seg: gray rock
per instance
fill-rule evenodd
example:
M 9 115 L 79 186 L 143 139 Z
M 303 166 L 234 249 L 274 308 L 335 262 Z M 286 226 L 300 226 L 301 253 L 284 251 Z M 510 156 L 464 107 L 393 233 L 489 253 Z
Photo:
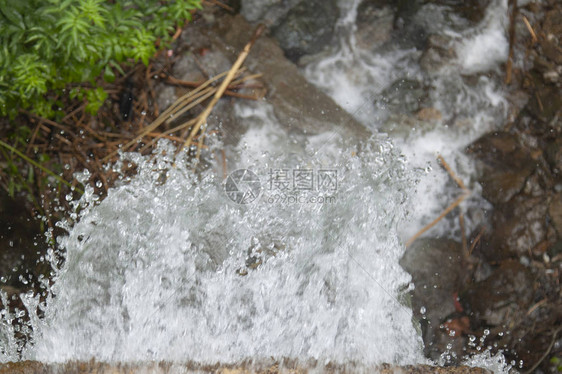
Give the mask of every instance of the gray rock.
M 427 101 L 428 96 L 426 90 L 421 82 L 411 79 L 398 79 L 380 93 L 380 97 L 375 101 L 375 105 L 392 113 L 412 113 L 418 111 L 423 104 Z
M 296 5 L 304 0 L 242 0 L 240 13 L 250 22 L 254 23 L 257 22 L 263 22 L 269 26 L 276 26 L 282 18 Z
M 160 83 L 155 86 L 154 91 L 155 89 L 156 102 L 160 111 L 161 112 L 165 110 L 173 103 L 177 100 L 176 90 L 175 87 L 162 83 Z
M 478 180 L 482 186 L 482 196 L 494 204 L 503 203 L 508 201 L 523 188 L 526 180 L 534 169 L 535 165 L 527 150 L 519 145 L 518 140 L 515 135 L 504 132 L 494 132 L 483 136 L 468 147 L 468 153 L 472 155 L 477 160 L 478 176 Z
M 450 37 L 443 35 L 433 34 L 428 37 L 428 44 L 420 59 L 419 63 L 423 70 L 429 73 L 433 73 L 436 72 L 444 66 L 449 64 L 452 60 L 456 58 L 456 54 L 452 45 L 452 40 Z
M 174 64 L 172 72 L 174 77 L 180 80 L 185 81 L 189 81 L 194 82 L 198 81 L 205 80 L 205 77 L 198 66 L 197 60 L 193 52 L 189 51 L 184 53 L 182 57 Z
M 370 136 L 371 132 L 355 120 L 329 97 L 307 81 L 299 72 L 297 67 L 285 57 L 283 51 L 273 39 L 263 36 L 257 40 L 248 57 L 245 64 L 251 71 L 263 73 L 263 81 L 267 89 L 266 101 L 273 107 L 275 115 L 287 131 L 296 133 L 317 134 L 328 132 L 335 132 L 349 139 L 360 139 Z M 213 48 L 219 49 L 233 63 L 237 57 L 239 52 L 251 38 L 254 28 L 250 25 L 240 16 L 224 15 L 215 25 L 209 34 Z
M 419 115 L 403 114 L 397 113 L 399 114 L 391 114 L 385 121 L 379 130 L 390 135 L 394 138 L 396 137 L 405 139 L 414 134 L 425 133 L 434 129 L 443 123 L 440 118 L 428 118 L 420 117 Z M 424 113 L 423 111 L 417 113 Z
M 301 141 L 303 134 L 313 135 L 330 132 L 337 134 L 349 144 L 357 144 L 359 139 L 368 138 L 372 133 L 359 123 L 325 94 L 307 81 L 299 72 L 297 67 L 285 57 L 283 51 L 275 40 L 263 34 L 254 45 L 244 65 L 252 73 L 260 73 L 264 76 L 253 82 L 259 87 L 240 89 L 239 93 L 258 96 L 266 92 L 264 100 L 270 105 L 279 122 L 284 127 L 281 131 L 290 136 L 293 142 L 298 139 L 299 143 L 294 146 L 300 149 L 304 145 Z M 187 51 L 176 63 L 172 70 L 174 77 L 192 80 L 201 74 L 212 75 L 229 69 L 252 36 L 255 28 L 239 15 L 235 16 L 223 14 L 215 17 L 201 18 L 190 24 L 178 40 L 180 50 Z M 235 113 L 234 100 L 225 97 L 221 99 L 208 118 L 209 128 L 220 129 L 221 139 L 225 145 L 236 145 L 248 129 L 248 123 L 239 119 Z M 185 92 L 186 88 L 160 84 L 155 88 L 158 93 L 160 110 L 164 110 L 167 106 Z M 212 64 L 205 64 L 207 55 L 216 61 Z M 196 107 L 193 114 L 202 108 Z M 248 101 L 248 105 L 252 105 L 253 101 Z
M 313 54 L 320 52 L 329 44 L 333 37 L 335 24 L 339 16 L 339 9 L 335 0 L 307 0 L 300 3 L 291 9 L 276 27 L 272 29 L 274 37 L 278 40 L 280 45 L 283 49 L 290 60 L 296 61 L 304 55 Z
M 411 275 L 415 288 L 412 294 L 412 302 L 414 315 L 421 323 L 425 345 L 425 354 L 437 360 L 441 354 L 447 350 L 447 344 L 456 343 L 459 337 L 451 337 L 439 326 L 445 321 L 446 317 L 456 312 L 454 294 L 460 290 L 464 275 L 462 251 L 460 243 L 447 239 L 418 239 L 408 249 L 400 261 L 400 265 Z M 463 344 L 454 344 L 460 350 Z
M 355 35 L 357 44 L 360 48 L 367 49 L 373 49 L 387 42 L 391 39 L 395 14 L 394 11 L 390 5 L 383 4 L 379 1 L 366 0 L 361 3 L 357 10 L 357 15 L 356 24 L 357 28 Z

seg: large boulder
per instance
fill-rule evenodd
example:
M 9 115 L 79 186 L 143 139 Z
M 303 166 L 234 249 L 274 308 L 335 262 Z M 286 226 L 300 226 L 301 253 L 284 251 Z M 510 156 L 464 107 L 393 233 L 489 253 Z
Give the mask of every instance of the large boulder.
M 304 55 L 314 54 L 322 51 L 331 41 L 334 35 L 335 25 L 339 16 L 339 10 L 335 0 L 310 0 L 302 2 L 290 10 L 289 12 L 279 25 L 273 28 L 273 34 L 277 39 L 289 59 L 296 61 Z
M 268 25 L 289 59 L 296 62 L 301 56 L 320 52 L 329 44 L 333 37 L 336 23 L 339 17 L 339 10 L 336 0 L 311 0 L 267 1 L 243 0 L 241 4 L 241 14 L 250 22 L 262 22 Z
M 306 80 L 299 72 L 297 66 L 285 57 L 283 51 L 275 40 L 263 34 L 255 43 L 244 64 L 253 73 L 262 73 L 261 81 L 268 92 L 263 100 L 270 105 L 279 122 L 287 133 L 312 135 L 331 132 L 340 134 L 344 138 L 355 142 L 370 136 L 371 132 L 340 107 L 328 96 Z M 182 37 L 181 41 L 189 46 L 184 58 L 191 58 L 188 54 L 197 51 L 203 51 L 207 54 L 220 55 L 219 61 L 223 61 L 221 69 L 228 70 L 246 44 L 252 37 L 255 27 L 251 25 L 240 15 L 223 15 L 215 17 L 207 17 L 210 21 L 203 18 L 189 25 Z M 223 121 L 219 118 L 213 121 L 222 123 L 226 131 L 233 133 L 241 133 L 245 125 L 238 122 L 232 116 Z M 221 111 L 215 111 L 219 117 L 228 111 L 232 105 L 225 101 Z

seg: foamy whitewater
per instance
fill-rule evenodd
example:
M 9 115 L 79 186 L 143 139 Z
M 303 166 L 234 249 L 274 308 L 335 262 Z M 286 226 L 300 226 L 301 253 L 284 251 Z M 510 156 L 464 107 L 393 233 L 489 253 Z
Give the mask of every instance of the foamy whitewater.
M 384 46 L 374 51 L 367 51 L 357 46 L 354 33 L 357 27 L 355 21 L 360 0 L 340 1 L 343 16 L 336 27 L 341 36 L 339 43 L 304 67 L 303 72 L 308 79 L 323 90 L 364 125 L 376 132 L 384 132 L 393 127 L 400 127 L 399 123 L 404 120 L 403 114 L 386 105 L 381 94 L 395 82 L 402 80 L 415 80 L 424 85 L 429 97 L 426 107 L 437 109 L 442 116 L 442 120 L 433 120 L 413 128 L 407 133 L 400 132 L 391 138 L 404 155 L 410 168 L 427 171 L 425 177 L 421 178 L 412 197 L 416 202 L 416 208 L 411 213 L 409 223 L 401 228 L 401 238 L 406 240 L 435 218 L 459 195 L 459 191 L 445 186 L 452 181 L 437 161 L 437 156 L 441 154 L 470 189 L 477 193 L 481 187 L 473 180 L 474 166 L 464 153 L 465 147 L 485 133 L 501 126 L 507 117 L 508 105 L 503 93 L 501 64 L 508 58 L 508 41 L 506 35 L 508 24 L 507 0 L 495 0 L 491 1 L 481 22 L 471 27 L 454 15 L 449 14 L 450 20 L 443 16 L 445 7 L 429 2 L 423 5 L 412 20 L 421 25 L 427 34 L 443 35 L 451 39 L 448 46 L 457 56 L 436 71 L 425 72 L 418 63 L 423 52 L 414 48 L 404 49 L 398 45 Z M 432 232 L 437 235 L 459 237 L 461 233 L 456 220 L 443 220 Z M 466 213 L 468 207 L 481 206 L 486 202 L 474 197 L 459 206 L 465 214 L 467 231 L 473 229 L 478 223 L 478 218 Z
M 137 176 L 123 178 L 101 203 L 89 186 L 71 215 L 73 222 L 60 223 L 69 235 L 59 239 L 67 260 L 58 273 L 46 306 L 30 295 L 21 295 L 29 311 L 42 309 L 44 318 L 31 313 L 32 342 L 20 352 L 10 320 L 17 317 L 4 311 L 0 330 L 0 362 L 28 359 L 49 362 L 94 359 L 115 362 L 133 362 L 154 360 L 236 363 L 245 360 L 288 359 L 369 365 L 385 362 L 396 364 L 427 363 L 405 291 L 414 286 L 398 262 L 404 251 L 403 242 L 450 202 L 455 191 L 445 187 L 449 177 L 435 163 L 436 153 L 442 154 L 468 183 L 473 168 L 461 151 L 464 146 L 505 118 L 506 106 L 499 83 L 482 75 L 472 87 L 464 85 L 461 75 L 496 69 L 506 56 L 505 24 L 506 0 L 492 2 L 482 23 L 473 29 L 454 30 L 439 22 L 427 23 L 453 36 L 458 60 L 432 78 L 431 97 L 434 106 L 443 113 L 444 121 L 470 119 L 469 127 L 443 126 L 392 140 L 381 134 L 363 142 L 360 148 L 330 133 L 295 140 L 282 131 L 267 103 L 238 103 L 236 111 L 250 125 L 236 149 L 229 149 L 229 171 L 245 169 L 233 185 L 222 178 L 222 162 L 211 162 L 208 171 L 194 174 L 183 156 L 173 161 L 174 149 L 163 141 L 152 157 L 124 153 L 114 171 L 133 163 L 138 171 Z M 395 80 L 402 77 L 424 78 L 416 62 L 420 52 L 398 49 L 367 54 L 355 48 L 352 31 L 358 1 L 342 2 L 343 16 L 337 28 L 342 36 L 340 46 L 304 68 L 305 75 L 367 126 L 375 130 L 393 114 L 373 103 L 374 97 Z M 280 193 L 280 179 L 302 173 L 313 176 L 311 189 Z M 503 357 L 484 354 L 467 363 L 501 372 L 507 370 Z M 251 202 L 242 204 L 232 200 L 232 186 L 249 193 Z M 453 232 L 451 222 L 437 232 Z M 438 9 L 427 9 L 426 14 L 438 14 Z
M 104 202 L 81 211 L 80 220 L 60 242 L 67 252 L 67 262 L 57 278 L 53 290 L 56 297 L 49 301 L 44 320 L 33 320 L 35 344 L 23 357 L 48 362 L 92 358 L 108 361 L 162 360 L 236 363 L 243 359 L 292 358 L 315 358 L 322 361 L 374 363 L 381 362 L 405 363 L 422 362 L 421 341 L 414 328 L 411 312 L 397 291 L 408 284 L 409 277 L 397 264 L 403 250 L 395 230 L 405 212 L 409 184 L 401 158 L 386 140 L 374 140 L 361 158 L 344 150 L 327 165 L 292 155 L 290 160 L 274 154 L 251 167 L 260 177 L 266 191 L 268 169 L 279 167 L 338 170 L 338 186 L 330 203 L 268 204 L 268 191 L 252 204 L 237 204 L 227 197 L 221 180 L 213 170 L 197 179 L 183 162 L 175 164 L 162 154 L 152 160 L 132 154 L 124 156 L 139 166 L 139 173 L 130 182 L 111 190 Z M 84 208 L 97 199 L 89 191 L 80 203 Z M 249 263 L 252 257 L 262 263 L 254 269 Z M 159 152 L 173 153 L 172 149 L 162 144 Z M 28 308 L 32 310 L 37 300 L 27 299 Z M 315 190 L 304 196 L 319 196 Z

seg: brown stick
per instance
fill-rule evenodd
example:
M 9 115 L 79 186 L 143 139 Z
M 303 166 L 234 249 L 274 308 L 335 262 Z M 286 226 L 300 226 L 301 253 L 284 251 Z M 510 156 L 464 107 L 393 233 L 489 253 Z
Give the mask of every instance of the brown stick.
M 450 176 L 459 186 L 465 193 L 458 198 L 450 205 L 433 221 L 429 224 L 424 227 L 419 231 L 411 238 L 406 242 L 405 246 L 408 247 L 418 238 L 424 233 L 430 229 L 434 226 L 450 212 L 470 195 L 470 191 L 466 187 L 460 178 L 457 177 L 457 176 L 449 165 L 444 159 L 441 155 L 438 155 L 438 159 Z M 464 230 L 462 226 L 464 226 L 464 218 L 461 227 L 464 235 Z
M 478 242 L 479 242 L 484 232 L 484 227 L 481 228 L 481 229 L 474 240 L 473 241 L 469 250 L 469 255 L 471 255 Z
M 183 147 L 189 147 L 195 134 L 199 131 L 201 127 L 206 121 L 212 110 L 225 91 L 246 58 L 257 39 L 261 35 L 265 29 L 265 25 L 260 24 L 256 29 L 250 41 L 244 48 L 230 70 L 219 88 L 209 104 L 202 114 L 200 115 L 199 119 L 193 128 Z M 182 147 L 178 148 L 178 153 L 182 148 Z
M 231 7 L 216 0 L 208 0 L 206 1 L 212 4 L 220 7 L 232 13 L 234 12 L 234 9 Z
M 523 16 L 523 20 L 528 30 L 531 35 L 533 44 L 537 43 L 538 41 L 538 39 L 530 23 L 526 17 L 527 16 Z
M 442 165 L 451 177 L 457 184 L 458 186 L 466 192 L 468 192 L 468 190 L 460 178 L 457 177 L 457 176 L 449 165 L 444 159 L 441 155 L 438 155 L 438 159 Z
M 408 240 L 405 246 L 408 247 L 418 238 L 424 233 L 430 229 L 434 226 L 449 213 L 456 207 L 461 203 L 471 194 L 465 193 L 458 198 L 443 211 L 436 219 L 416 233 L 413 237 Z
M 146 134 L 154 131 L 158 127 L 173 117 L 175 113 L 181 110 L 183 103 L 190 100 L 192 96 L 197 94 L 215 81 L 220 79 L 227 74 L 224 72 L 212 78 L 188 93 L 179 98 L 157 118 L 151 124 L 146 127 L 133 139 L 124 145 L 123 144 L 123 149 L 127 149 L 143 138 Z M 105 162 L 118 153 L 118 149 L 105 156 L 101 162 Z

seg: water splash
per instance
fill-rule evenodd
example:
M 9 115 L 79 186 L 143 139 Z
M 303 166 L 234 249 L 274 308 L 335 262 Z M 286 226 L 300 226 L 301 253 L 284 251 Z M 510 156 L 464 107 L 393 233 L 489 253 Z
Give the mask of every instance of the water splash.
M 250 165 L 262 181 L 264 192 L 254 204 L 236 204 L 226 196 L 222 182 L 212 170 L 195 176 L 185 162 L 174 162 L 164 154 L 173 154 L 169 144 L 162 142 L 154 158 L 126 154 L 123 161 L 137 164 L 138 174 L 128 182 L 111 190 L 100 204 L 90 189 L 80 201 L 80 219 L 59 243 L 66 251 L 66 263 L 58 275 L 43 319 L 33 318 L 34 344 L 23 351 L 23 358 L 51 362 L 96 359 L 106 361 L 160 360 L 234 363 L 246 359 L 290 358 L 298 360 L 317 359 L 325 362 L 398 363 L 424 362 L 421 352 L 421 341 L 414 328 L 411 311 L 400 298 L 399 290 L 408 284 L 409 276 L 397 265 L 403 249 L 396 234 L 397 225 L 407 212 L 407 199 L 410 181 L 402 160 L 387 140 L 373 138 L 358 157 L 344 149 L 330 165 L 302 157 L 274 155 Z M 267 173 L 273 167 L 296 169 L 304 165 L 313 171 L 328 167 L 338 172 L 338 184 L 331 203 L 268 204 Z M 30 297 L 26 302 L 31 311 L 38 301 Z M 321 192 L 309 191 L 299 195 L 309 198 Z

